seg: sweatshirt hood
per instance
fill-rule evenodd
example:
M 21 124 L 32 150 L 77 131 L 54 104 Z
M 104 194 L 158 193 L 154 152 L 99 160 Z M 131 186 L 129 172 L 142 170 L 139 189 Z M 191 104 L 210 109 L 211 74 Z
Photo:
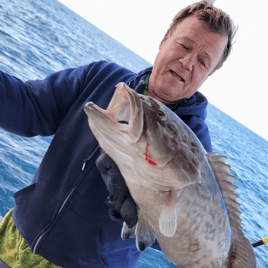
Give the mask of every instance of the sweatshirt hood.
M 187 115 L 191 115 L 198 116 L 205 120 L 207 115 L 207 110 L 206 110 L 208 103 L 208 102 L 205 96 L 201 93 L 197 91 L 196 93 L 195 93 L 189 98 L 181 100 L 174 104 L 171 104 L 165 105 L 169 108 L 179 116 Z M 138 93 L 143 94 L 144 92 L 143 87 L 139 87 L 141 83 L 141 81 L 144 81 L 147 76 L 151 73 L 153 67 L 149 67 L 144 70 L 140 72 L 133 78 L 128 82 L 128 84 L 131 88 L 135 89 Z

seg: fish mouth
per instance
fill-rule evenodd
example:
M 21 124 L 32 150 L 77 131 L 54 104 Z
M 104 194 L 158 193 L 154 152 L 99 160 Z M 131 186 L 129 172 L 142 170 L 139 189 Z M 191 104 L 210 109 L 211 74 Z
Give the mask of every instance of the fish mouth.
M 118 130 L 122 132 L 131 134 L 135 139 L 139 138 L 138 135 L 141 134 L 141 129 L 143 125 L 142 113 L 142 108 L 141 101 L 137 93 L 131 89 L 124 83 L 120 83 L 116 85 L 116 89 L 112 98 L 106 110 L 101 108 L 95 104 L 91 102 L 87 103 L 84 108 L 85 111 L 88 116 L 90 121 L 92 121 L 91 116 L 92 118 L 92 111 L 94 110 L 100 120 L 103 119 L 108 123 L 108 121 L 114 125 Z M 94 125 L 96 126 L 98 119 L 94 118 Z M 108 129 L 111 125 L 107 126 Z M 136 131 L 138 127 L 138 132 Z M 136 122 L 139 121 L 139 123 Z
M 119 83 L 116 87 L 116 89 L 114 94 L 105 112 L 108 118 L 114 122 L 120 125 L 129 125 L 131 121 L 131 115 L 134 113 L 131 110 L 133 100 L 132 96 L 129 92 L 126 87 L 124 83 Z
M 131 115 L 130 104 L 130 99 L 128 95 L 124 89 L 123 91 L 123 87 L 117 87 L 113 96 L 106 110 L 100 107 L 92 102 L 87 103 L 84 109 L 88 116 L 89 112 L 93 111 L 97 112 L 98 116 L 108 119 L 114 123 L 121 125 L 129 125 Z

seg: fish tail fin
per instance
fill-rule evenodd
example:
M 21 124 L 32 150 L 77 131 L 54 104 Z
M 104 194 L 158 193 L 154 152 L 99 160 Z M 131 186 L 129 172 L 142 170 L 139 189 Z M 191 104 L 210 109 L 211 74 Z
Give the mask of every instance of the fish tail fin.
M 256 257 L 250 242 L 244 235 L 242 229 L 241 223 L 242 221 L 240 218 L 241 211 L 239 211 L 240 204 L 236 200 L 239 196 L 234 192 L 238 187 L 233 184 L 233 181 L 237 178 L 229 174 L 231 167 L 232 166 L 225 164 L 227 157 L 225 156 L 221 156 L 216 153 L 208 153 L 207 157 L 212 168 L 220 189 L 223 197 L 229 218 L 231 229 L 231 246 L 229 251 L 229 255 L 227 259 L 226 268 L 256 268 Z
M 229 268 L 255 268 L 256 266 L 256 260 L 254 252 L 252 246 L 250 242 L 244 235 L 242 231 L 242 227 L 241 229 L 237 228 L 237 229 L 233 227 L 232 230 L 232 234 L 231 241 L 232 241 L 230 249 L 226 267 Z M 235 225 L 235 223 L 231 223 L 231 227 Z

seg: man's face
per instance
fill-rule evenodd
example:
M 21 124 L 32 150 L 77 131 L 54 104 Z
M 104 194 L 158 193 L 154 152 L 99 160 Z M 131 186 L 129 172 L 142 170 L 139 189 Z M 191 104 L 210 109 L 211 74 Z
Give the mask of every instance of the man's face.
M 151 75 L 149 79 L 149 90 L 148 95 L 153 97 L 166 104 L 169 103 L 173 103 L 181 99 L 192 96 L 198 89 L 210 74 L 212 74 L 214 69 L 219 62 L 223 54 L 224 49 L 227 43 L 227 36 L 221 36 L 220 34 L 211 32 L 207 29 L 205 23 L 194 16 L 189 16 L 179 23 L 174 30 L 171 36 L 170 35 L 169 29 L 159 47 L 159 52 L 156 58 Z

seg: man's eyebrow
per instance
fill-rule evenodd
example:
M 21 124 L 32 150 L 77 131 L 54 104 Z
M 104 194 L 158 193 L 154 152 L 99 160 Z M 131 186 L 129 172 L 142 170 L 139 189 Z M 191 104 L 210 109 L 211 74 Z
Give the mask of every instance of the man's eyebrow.
M 193 40 L 186 37 L 187 38 L 184 38 L 186 42 L 190 43 L 189 44 L 189 45 L 196 46 L 197 46 L 197 43 Z

